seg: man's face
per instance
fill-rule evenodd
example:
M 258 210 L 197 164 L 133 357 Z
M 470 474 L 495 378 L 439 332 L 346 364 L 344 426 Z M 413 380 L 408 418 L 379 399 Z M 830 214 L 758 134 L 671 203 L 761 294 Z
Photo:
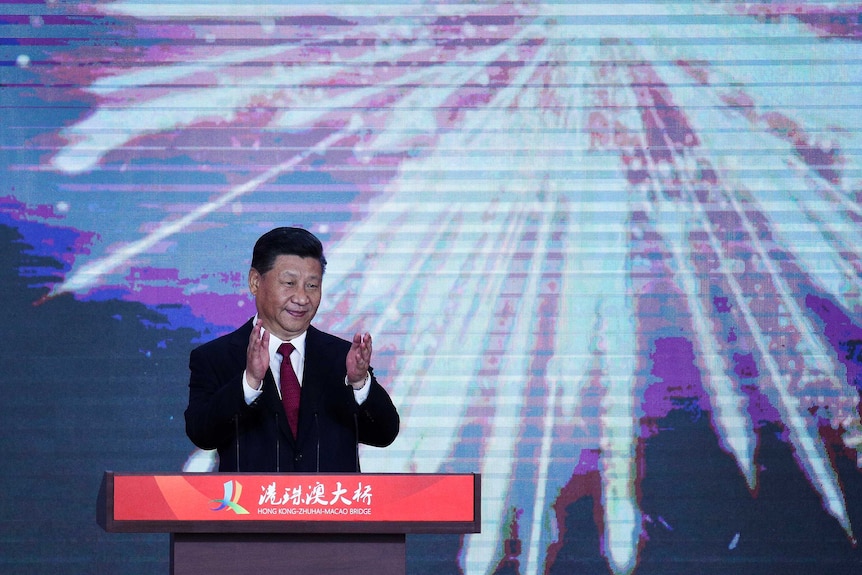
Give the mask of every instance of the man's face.
M 271 271 L 261 274 L 253 268 L 249 271 L 249 289 L 255 297 L 258 316 L 263 320 L 263 327 L 282 340 L 290 340 L 304 332 L 309 326 L 316 313 L 321 301 L 322 268 L 319 261 L 314 258 L 304 258 L 293 255 L 279 255 Z

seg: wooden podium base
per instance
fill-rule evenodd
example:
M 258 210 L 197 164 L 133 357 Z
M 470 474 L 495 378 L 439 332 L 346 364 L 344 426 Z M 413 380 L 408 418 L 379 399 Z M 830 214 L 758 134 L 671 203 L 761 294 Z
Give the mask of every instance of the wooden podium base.
M 256 534 L 221 533 L 206 534 L 172 533 L 171 538 L 171 575 L 263 575 L 277 574 L 304 575 L 406 575 L 406 536 L 402 534 Z

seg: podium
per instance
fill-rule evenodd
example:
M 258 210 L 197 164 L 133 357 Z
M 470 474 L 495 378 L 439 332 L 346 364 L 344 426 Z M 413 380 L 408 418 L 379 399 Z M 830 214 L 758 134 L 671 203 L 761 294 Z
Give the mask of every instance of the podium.
M 203 473 L 158 474 L 105 472 L 97 501 L 97 523 L 108 533 L 170 533 L 170 566 L 172 575 L 264 575 L 273 574 L 318 575 L 349 573 L 353 575 L 406 575 L 406 534 L 456 534 L 481 532 L 481 483 L 479 474 L 281 474 Z

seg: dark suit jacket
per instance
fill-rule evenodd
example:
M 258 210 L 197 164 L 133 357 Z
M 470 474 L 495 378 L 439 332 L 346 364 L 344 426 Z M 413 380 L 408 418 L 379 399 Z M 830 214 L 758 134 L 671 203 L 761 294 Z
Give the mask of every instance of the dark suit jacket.
M 203 449 L 218 449 L 219 470 L 225 472 L 359 472 L 357 441 L 382 448 L 393 442 L 399 430 L 400 419 L 391 399 L 372 373 L 368 398 L 361 406 L 356 403 L 352 389 L 345 385 L 346 367 L 345 362 L 350 342 L 310 327 L 307 334 L 297 438 L 293 438 L 271 371 L 267 372 L 261 396 L 251 405 L 246 404 L 243 393 L 242 379 L 246 364 L 246 353 L 252 325 L 250 321 L 237 330 L 194 349 L 190 355 L 189 403 L 185 415 L 187 435 L 195 445 Z

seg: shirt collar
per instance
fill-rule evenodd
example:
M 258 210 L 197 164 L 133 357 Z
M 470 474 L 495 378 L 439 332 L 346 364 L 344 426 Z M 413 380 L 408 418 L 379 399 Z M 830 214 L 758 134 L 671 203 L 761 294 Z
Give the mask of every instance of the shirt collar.
M 303 359 L 304 359 L 307 330 L 295 338 L 288 340 L 294 347 Z M 271 358 L 276 354 L 279 347 L 284 341 L 270 333 L 269 350 Z
M 291 340 L 287 340 L 292 344 L 303 360 L 305 355 L 307 330 Z M 271 362 L 275 359 L 278 349 L 285 340 L 281 340 L 270 332 L 269 347 L 269 353 Z M 257 316 L 256 314 L 253 320 L 252 319 L 254 325 L 257 321 Z

